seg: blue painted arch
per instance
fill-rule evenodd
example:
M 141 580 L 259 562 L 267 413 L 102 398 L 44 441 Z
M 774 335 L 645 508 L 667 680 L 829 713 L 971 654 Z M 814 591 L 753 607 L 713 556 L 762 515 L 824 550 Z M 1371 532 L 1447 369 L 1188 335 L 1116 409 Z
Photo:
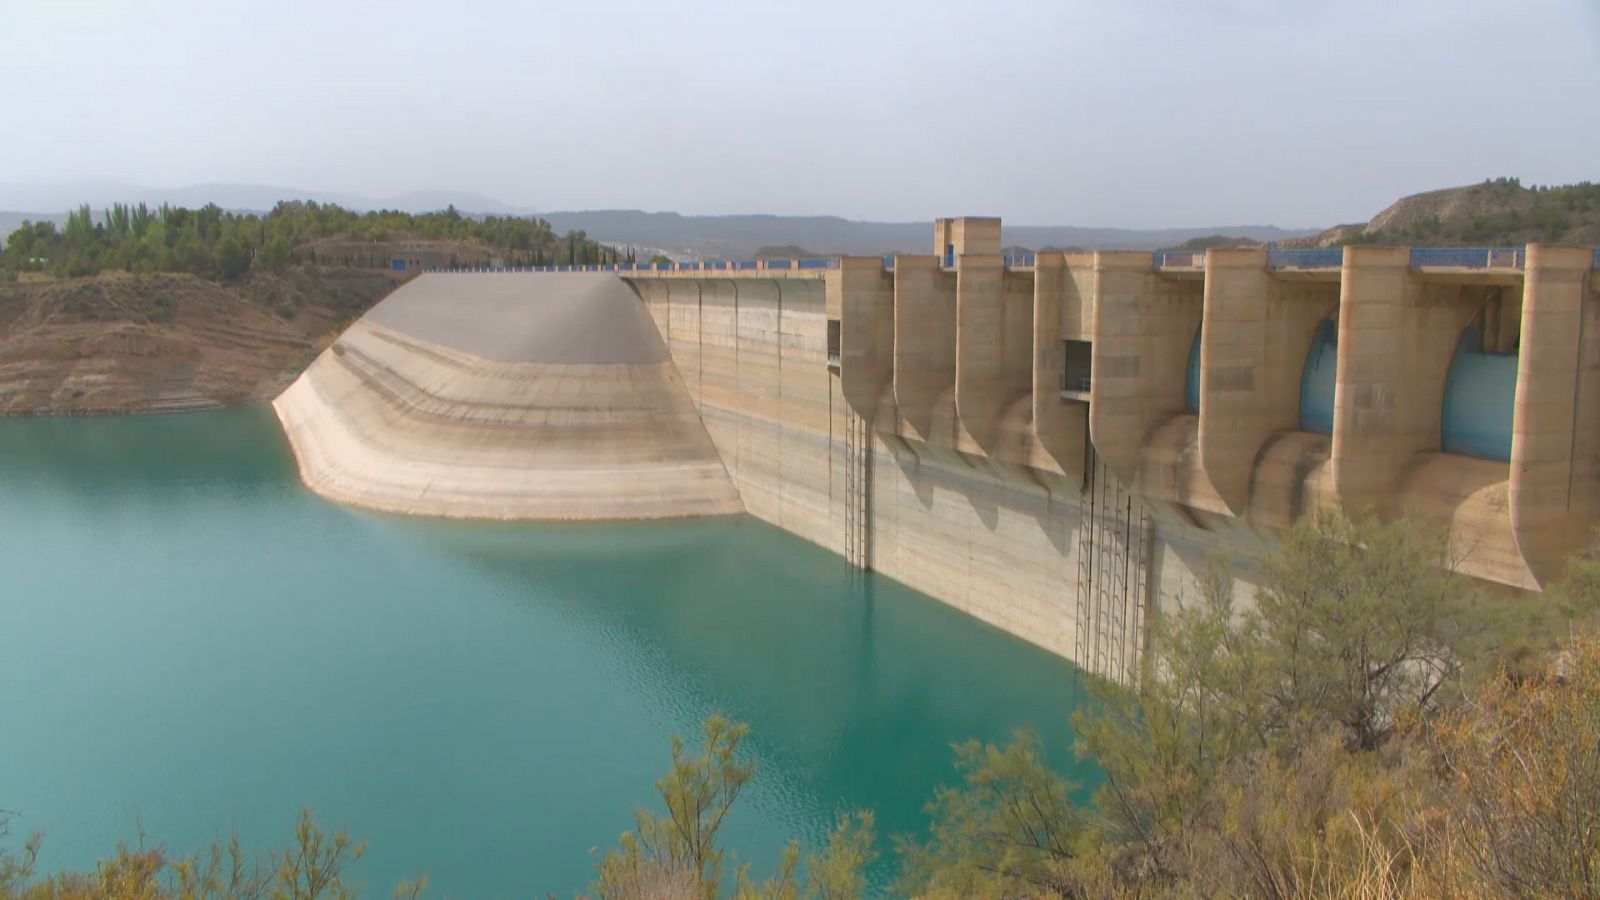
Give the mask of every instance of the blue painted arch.
M 1314 335 L 1303 370 L 1300 397 L 1300 428 L 1304 431 L 1331 435 L 1333 428 L 1333 411 L 1336 385 L 1338 334 L 1337 324 L 1331 318 L 1320 323 Z
M 1451 365 L 1444 393 L 1441 442 L 1445 452 L 1510 461 L 1518 359 L 1517 355 L 1483 352 L 1481 332 L 1473 325 L 1463 333 Z
M 1188 412 L 1198 414 L 1200 402 L 1200 380 L 1201 334 L 1202 327 L 1197 329 L 1190 350 L 1186 380 L 1186 408 Z

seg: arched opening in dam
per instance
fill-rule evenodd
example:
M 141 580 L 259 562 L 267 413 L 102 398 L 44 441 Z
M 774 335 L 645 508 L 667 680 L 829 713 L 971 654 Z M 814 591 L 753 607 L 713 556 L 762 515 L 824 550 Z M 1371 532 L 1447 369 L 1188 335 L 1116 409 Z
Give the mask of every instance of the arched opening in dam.
M 1300 399 L 1300 427 L 1302 431 L 1331 435 L 1333 431 L 1334 405 L 1336 386 L 1338 343 L 1338 327 L 1335 319 L 1329 318 L 1318 325 L 1307 354 L 1301 380 Z
M 880 835 L 925 829 L 922 807 L 938 783 L 952 780 L 950 741 L 1006 739 L 1015 727 L 1035 726 L 1061 770 L 1091 788 L 1095 772 L 1073 761 L 1068 714 L 1081 702 L 1075 669 L 1059 658 L 888 579 L 856 572 L 831 552 L 748 516 L 627 523 L 512 524 L 401 517 L 340 506 L 305 490 L 271 411 L 252 407 L 160 417 L 0 419 L 0 614 L 7 623 L 0 660 L 0 797 L 22 831 L 46 830 L 40 872 L 86 867 L 140 829 L 178 853 L 199 850 L 236 829 L 248 849 L 284 846 L 300 807 L 370 843 L 355 872 L 371 894 L 385 894 L 397 880 L 427 873 L 432 896 L 573 896 L 592 879 L 594 862 L 631 823 L 634 807 L 658 802 L 652 783 L 668 770 L 668 734 L 689 735 L 713 709 L 750 723 L 757 777 L 729 825 L 728 843 L 762 873 L 791 836 L 815 846 L 840 811 L 873 807 Z M 872 872 L 881 886 L 894 863 L 889 853 Z
M 1187 413 L 1198 414 L 1200 409 L 1201 383 L 1201 372 L 1202 326 L 1196 329 L 1189 353 L 1186 373 L 1185 394 L 1185 409 Z
M 1517 352 L 1492 352 L 1486 349 L 1482 325 L 1474 324 L 1464 330 L 1451 363 L 1443 400 L 1441 441 L 1444 452 L 1504 461 L 1510 461 L 1518 364 Z

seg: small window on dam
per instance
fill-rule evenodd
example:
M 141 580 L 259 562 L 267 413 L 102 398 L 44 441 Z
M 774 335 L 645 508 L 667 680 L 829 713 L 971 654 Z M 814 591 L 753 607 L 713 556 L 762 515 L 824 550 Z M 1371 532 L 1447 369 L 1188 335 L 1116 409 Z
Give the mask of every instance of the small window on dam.
M 1071 394 L 1087 395 L 1091 387 L 1092 357 L 1092 342 L 1080 340 L 1063 340 L 1064 362 L 1061 387 L 1062 391 Z
M 829 319 L 827 323 L 827 359 L 830 366 L 839 367 L 841 358 L 841 321 Z

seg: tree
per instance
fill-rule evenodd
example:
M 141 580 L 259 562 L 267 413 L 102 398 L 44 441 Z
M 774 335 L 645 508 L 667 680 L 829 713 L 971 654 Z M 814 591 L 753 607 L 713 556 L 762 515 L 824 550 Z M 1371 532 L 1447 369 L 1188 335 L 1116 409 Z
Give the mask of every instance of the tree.
M 754 765 L 737 760 L 739 748 L 749 727 L 732 723 L 720 714 L 712 714 L 703 725 L 704 743 L 700 754 L 688 757 L 682 739 L 672 736 L 672 769 L 656 786 L 668 812 L 660 817 L 641 809 L 636 814 L 636 829 L 621 838 L 621 849 L 608 855 L 601 867 L 596 890 L 602 897 L 625 897 L 623 889 L 645 875 L 697 885 L 700 894 L 709 900 L 717 898 L 721 883 L 724 851 L 716 841 L 729 810 L 754 775 Z
M 739 750 L 749 728 L 714 713 L 703 722 L 701 752 L 690 757 L 681 738 L 671 737 L 672 769 L 655 784 L 667 811 L 665 816 L 638 809 L 635 829 L 621 836 L 619 849 L 609 852 L 600 865 L 594 893 L 608 900 L 631 900 L 644 896 L 714 900 L 721 895 L 724 865 L 732 856 L 719 843 L 719 833 L 733 805 L 755 775 L 755 765 L 739 760 Z M 875 857 L 871 813 L 842 816 L 823 851 L 806 857 L 804 886 L 798 881 L 799 844 L 791 842 L 775 876 L 757 886 L 744 866 L 735 871 L 736 896 L 749 899 L 796 900 L 801 897 L 829 900 L 859 897 L 864 886 L 863 870 Z
M 1315 732 L 1325 725 L 1340 727 L 1353 749 L 1371 750 L 1390 735 L 1402 716 L 1436 709 L 1440 691 L 1455 683 L 1462 664 L 1453 644 L 1461 642 L 1458 614 L 1465 604 L 1467 584 L 1438 565 L 1447 556 L 1443 535 L 1416 522 L 1364 520 L 1356 523 L 1338 514 L 1323 514 L 1303 520 L 1284 535 L 1281 551 L 1265 561 L 1262 586 L 1256 598 L 1262 658 L 1262 703 L 1268 717 L 1267 727 L 1287 734 Z
M 421 234 L 437 239 L 460 240 L 480 244 L 468 258 L 588 264 L 616 258 L 615 251 L 593 242 L 581 231 L 571 231 L 559 240 L 546 219 L 490 216 L 478 221 L 451 209 L 417 216 L 386 209 L 359 214 L 334 206 L 301 201 L 281 201 L 265 216 L 232 214 L 211 203 L 196 210 L 164 204 L 153 211 L 146 205 L 111 204 L 97 224 L 86 205 L 69 213 L 65 232 L 58 232 L 52 223 L 25 223 L 8 236 L 0 267 L 13 272 L 48 269 L 58 275 L 91 274 L 112 266 L 138 272 L 183 271 L 228 278 L 239 271 L 237 248 L 228 247 L 228 265 L 220 261 L 224 242 L 235 240 L 262 269 L 279 269 L 296 262 L 295 249 L 331 237 L 384 243 Z M 306 253 L 310 262 L 382 265 L 388 255 L 381 249 L 369 247 L 356 254 Z
M 1153 619 L 1142 680 L 1132 687 L 1090 678 L 1092 702 L 1073 713 L 1079 755 L 1097 762 L 1104 776 L 1090 815 L 1065 802 L 1066 790 L 1025 739 L 1005 748 L 966 746 L 957 755 L 965 783 L 935 795 L 931 840 L 902 845 L 907 893 L 930 896 L 1103 896 L 1121 891 L 1189 896 L 1337 896 L 1362 879 L 1412 885 L 1410 870 L 1392 863 L 1416 849 L 1438 789 L 1415 750 L 1415 728 L 1456 703 L 1465 648 L 1481 645 L 1490 630 L 1473 623 L 1465 583 L 1440 569 L 1442 537 L 1411 522 L 1358 521 L 1326 514 L 1302 520 L 1284 534 L 1280 551 L 1264 560 L 1252 607 L 1237 604 L 1229 566 L 1215 561 L 1200 578 L 1198 600 Z
M 1212 808 L 1212 790 L 1227 763 L 1263 747 L 1262 716 L 1255 691 L 1261 659 L 1259 623 L 1251 616 L 1236 616 L 1230 567 L 1215 560 L 1201 578 L 1199 602 L 1152 622 L 1148 671 L 1137 691 L 1097 678 L 1089 683 L 1095 703 L 1073 713 L 1073 725 L 1079 736 L 1078 754 L 1098 761 L 1107 779 L 1094 798 L 1101 817 L 1097 827 L 1109 844 L 1134 850 L 1142 866 L 1167 878 L 1181 869 L 1197 827 Z
M 174 252 L 179 265 L 184 271 L 203 276 L 212 274 L 214 267 L 213 255 L 207 245 L 192 231 L 188 231 L 183 234 Z
M 237 237 L 231 236 L 219 242 L 216 257 L 216 266 L 219 276 L 226 280 L 233 280 L 243 275 L 249 268 L 251 264 L 250 252 Z
M 956 767 L 963 777 L 963 788 L 940 787 L 928 807 L 932 818 L 931 835 L 926 844 L 900 840 L 903 869 L 898 891 L 912 897 L 1030 896 L 1041 893 L 1052 896 L 1079 896 L 1080 881 L 1073 867 L 1087 819 L 1071 800 L 1075 787 L 1048 768 L 1038 736 L 1024 731 L 1005 747 L 969 742 L 956 747 Z
M 6 844 L 10 834 L 10 823 L 15 813 L 0 809 L 0 898 L 20 897 L 33 874 L 43 836 L 42 832 L 35 832 L 28 838 L 19 852 L 12 852 Z
M 1497 678 L 1430 731 L 1430 744 L 1443 776 L 1455 847 L 1477 883 L 1491 885 L 1505 896 L 1600 898 L 1600 641 L 1589 635 L 1572 642 L 1560 663 L 1540 675 L 1524 679 Z
M 120 844 L 115 854 L 87 873 L 63 872 L 37 884 L 30 881 L 41 838 L 36 833 L 19 854 L 6 853 L 0 845 L 0 899 L 27 898 L 31 900 L 77 900 L 81 898 L 107 898 L 111 900 L 250 900 L 257 897 L 278 900 L 351 900 L 358 892 L 344 882 L 349 868 L 364 855 L 365 845 L 342 832 L 328 834 L 316 825 L 308 810 L 301 811 L 292 846 L 270 854 L 268 868 L 249 862 L 236 835 L 226 844 L 214 843 L 204 857 L 171 858 L 163 848 L 148 849 L 141 834 L 137 850 Z M 426 886 L 426 878 L 397 886 L 394 897 L 415 900 Z M 7 836 L 4 819 L 0 817 L 0 842 Z
M 287 267 L 291 260 L 291 249 L 288 241 L 282 234 L 276 234 L 265 242 L 255 259 L 255 265 L 259 268 L 275 271 L 281 271 Z

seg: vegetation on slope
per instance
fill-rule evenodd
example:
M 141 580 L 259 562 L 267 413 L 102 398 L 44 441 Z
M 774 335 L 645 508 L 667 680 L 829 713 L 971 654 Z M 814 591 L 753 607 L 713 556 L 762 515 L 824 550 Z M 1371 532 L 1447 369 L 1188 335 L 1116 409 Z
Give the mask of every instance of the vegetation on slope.
M 402 283 L 404 275 L 383 270 L 297 265 L 280 272 L 253 270 L 233 281 L 222 282 L 186 273 L 131 273 L 108 271 L 96 276 L 57 279 L 33 275 L 19 282 L 0 283 L 0 414 L 149 412 L 201 408 L 270 397 L 282 389 L 343 326 Z
M 1252 248 L 1262 246 L 1260 242 L 1247 238 L 1230 236 L 1222 234 L 1214 234 L 1193 238 L 1169 249 L 1180 251 L 1193 251 L 1198 252 L 1213 248 L 1224 249 Z
M 1600 599 L 1600 558 L 1576 559 L 1563 591 L 1520 604 L 1502 596 L 1486 604 L 1468 583 L 1436 568 L 1440 541 L 1413 523 L 1357 523 L 1328 516 L 1295 525 L 1265 569 L 1253 606 L 1238 607 L 1223 566 L 1205 576 L 1200 602 L 1160 621 L 1153 634 L 1144 682 L 1137 691 L 1094 681 L 1098 703 L 1075 714 L 1080 753 L 1097 760 L 1107 778 L 1089 809 L 1071 804 L 1072 786 L 1046 767 L 1036 738 L 1022 733 L 1009 745 L 956 747 L 957 783 L 935 792 L 928 839 L 895 838 L 903 872 L 896 891 L 923 898 L 1267 897 L 1398 898 L 1600 897 L 1600 645 L 1593 628 Z M 739 753 L 747 728 L 713 715 L 697 748 L 673 738 L 670 771 L 658 784 L 661 812 L 639 811 L 636 825 L 599 864 L 593 894 L 605 898 L 850 898 L 866 892 L 865 870 L 880 853 L 870 812 L 843 816 L 825 843 L 808 855 L 791 843 L 773 877 L 757 883 L 720 840 L 720 828 L 756 771 Z M 304 817 L 293 849 L 256 868 L 233 844 L 199 859 L 170 860 L 163 852 L 122 848 L 94 871 L 34 880 L 31 865 L 38 839 L 0 858 L 0 898 L 345 897 L 341 874 L 362 850 L 343 835 L 327 839 Z M 400 894 L 415 897 L 421 883 L 401 886 Z
M 10 273 L 39 272 L 61 277 L 88 276 L 108 269 L 135 272 L 181 272 L 232 281 L 253 268 L 279 272 L 296 262 L 387 267 L 387 244 L 402 241 L 434 241 L 461 248 L 462 257 L 501 258 L 506 265 L 585 264 L 617 261 L 618 251 L 589 240 L 581 231 L 558 237 L 545 220 L 519 217 L 467 218 L 453 209 L 420 215 L 391 211 L 355 212 L 333 205 L 294 201 L 280 203 L 266 215 L 230 213 L 213 204 L 198 208 L 114 205 L 97 220 L 87 205 L 71 212 L 61 230 L 52 222 L 25 223 L 9 235 L 0 258 L 0 270 Z M 344 246 L 343 252 L 318 256 L 318 245 L 331 241 Z M 351 254 L 347 248 L 352 241 L 366 245 L 367 254 Z M 480 260 L 463 258 L 461 264 L 476 264 Z
M 355 213 L 336 206 L 297 201 L 280 203 L 267 215 L 229 213 L 213 204 L 197 209 L 115 205 L 98 218 L 85 206 L 69 214 L 63 229 L 51 222 L 25 223 L 10 234 L 0 252 L 0 414 L 145 412 L 200 408 L 269 397 L 283 388 L 343 327 L 399 285 L 406 276 L 388 270 L 394 257 L 435 265 L 518 266 L 616 261 L 620 252 L 590 240 L 580 231 L 559 236 L 541 219 L 510 217 L 467 218 L 453 209 L 421 215 L 392 212 Z
M 1285 245 L 1334 246 L 1353 243 L 1406 244 L 1419 246 L 1516 245 L 1534 242 L 1600 245 L 1600 184 L 1585 181 L 1574 185 L 1524 187 L 1518 178 L 1497 178 L 1476 185 L 1446 189 L 1409 196 L 1393 204 L 1364 225 L 1339 226 L 1309 240 L 1287 241 Z

